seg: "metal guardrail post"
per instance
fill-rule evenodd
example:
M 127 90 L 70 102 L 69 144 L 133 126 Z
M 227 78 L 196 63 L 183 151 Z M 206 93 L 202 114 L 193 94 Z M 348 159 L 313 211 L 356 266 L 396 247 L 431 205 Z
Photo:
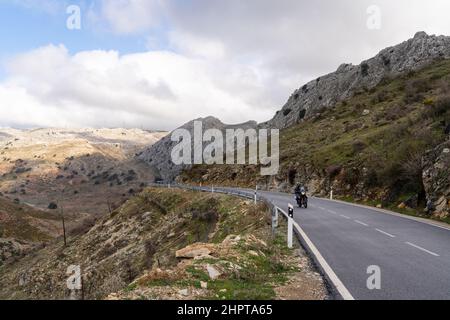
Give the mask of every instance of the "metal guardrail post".
M 292 219 L 289 215 L 288 219 L 288 223 L 287 238 L 287 245 L 289 249 L 292 249 L 293 247 L 293 217 Z
M 276 230 L 276 229 L 278 226 L 278 209 L 275 207 L 273 207 L 272 212 L 272 235 L 275 236 Z

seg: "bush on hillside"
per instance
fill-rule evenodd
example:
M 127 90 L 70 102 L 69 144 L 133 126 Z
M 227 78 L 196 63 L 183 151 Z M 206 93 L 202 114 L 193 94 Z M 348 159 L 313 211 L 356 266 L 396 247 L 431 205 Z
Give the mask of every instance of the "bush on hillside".
M 430 90 L 431 88 L 428 80 L 422 79 L 413 79 L 415 80 L 410 80 L 406 82 L 405 89 L 405 97 L 404 99 L 405 103 L 409 104 L 419 102 L 424 100 L 424 93 Z
M 355 186 L 359 181 L 359 170 L 356 168 L 348 168 L 344 170 L 343 181 L 344 183 L 348 185 Z
M 376 104 L 381 103 L 389 99 L 389 92 L 386 90 L 382 90 L 375 94 L 372 98 L 371 100 L 372 104 Z
M 58 207 L 56 203 L 52 202 L 48 205 L 48 209 L 52 210 L 56 210 Z
M 340 165 L 330 165 L 326 170 L 326 172 L 329 178 L 332 179 L 336 177 L 341 171 L 342 170 L 342 166 Z
M 426 106 L 426 110 L 424 114 L 425 118 L 432 119 L 436 119 L 442 116 L 448 112 L 450 111 L 450 95 L 446 95 L 438 98 L 433 104 Z
M 378 175 L 375 169 L 371 168 L 373 169 L 369 169 L 365 176 L 364 175 L 363 183 L 366 188 L 371 188 L 375 187 L 379 185 Z

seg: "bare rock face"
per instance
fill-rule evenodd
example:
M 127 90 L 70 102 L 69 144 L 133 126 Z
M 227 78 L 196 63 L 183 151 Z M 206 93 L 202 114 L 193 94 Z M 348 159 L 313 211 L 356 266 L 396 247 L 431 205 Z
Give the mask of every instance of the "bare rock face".
M 176 257 L 179 258 L 185 258 L 190 259 L 198 257 L 206 256 L 213 252 L 214 248 L 214 246 L 210 244 L 202 243 L 197 243 L 176 251 Z
M 157 174 L 157 180 L 169 182 L 175 180 L 175 179 L 183 169 L 188 169 L 191 165 L 176 165 L 172 162 L 171 155 L 172 149 L 179 143 L 176 141 L 172 141 L 170 133 L 169 135 L 165 137 L 144 151 L 139 157 L 142 160 L 146 161 L 154 170 Z M 241 129 L 246 130 L 250 128 L 256 128 L 258 124 L 254 121 L 250 121 L 242 124 L 232 125 L 223 124 L 219 119 L 212 117 L 207 117 L 194 120 L 187 123 L 180 127 L 179 129 L 187 129 L 191 134 L 193 143 L 194 131 L 194 121 L 202 121 L 203 131 L 204 132 L 209 129 L 217 129 L 225 133 L 225 129 Z
M 413 38 L 396 46 L 384 49 L 379 54 L 357 66 L 350 64 L 343 64 L 334 72 L 307 83 L 293 93 L 281 111 L 278 111 L 274 118 L 261 126 L 282 129 L 294 125 L 318 112 L 323 108 L 328 108 L 333 106 L 338 102 L 348 98 L 360 90 L 373 88 L 381 82 L 385 77 L 396 76 L 420 69 L 426 66 L 437 59 L 450 57 L 450 37 L 429 35 L 424 32 L 418 32 Z
M 439 146 L 427 153 L 423 159 L 423 179 L 424 185 L 428 198 L 432 200 L 435 210 L 435 214 L 441 217 L 450 216 L 450 141 L 447 142 Z

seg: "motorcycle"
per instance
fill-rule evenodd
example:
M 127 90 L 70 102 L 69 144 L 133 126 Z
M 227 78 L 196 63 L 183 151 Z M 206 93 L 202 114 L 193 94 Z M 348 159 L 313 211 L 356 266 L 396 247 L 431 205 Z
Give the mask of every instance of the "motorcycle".
M 304 208 L 306 209 L 308 206 L 308 198 L 305 191 L 300 192 L 302 193 L 296 194 L 296 201 L 299 208 L 305 207 Z

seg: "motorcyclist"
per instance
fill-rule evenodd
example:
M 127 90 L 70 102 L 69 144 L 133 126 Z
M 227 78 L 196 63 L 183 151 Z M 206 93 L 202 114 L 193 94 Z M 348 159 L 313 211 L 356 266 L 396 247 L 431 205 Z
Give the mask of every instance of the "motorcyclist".
M 297 201 L 299 204 L 300 207 L 300 203 L 305 203 L 305 208 L 307 201 L 306 188 L 300 184 L 297 184 L 295 188 L 295 194 Z
M 302 184 L 297 184 L 295 188 L 295 192 L 294 190 L 295 195 L 301 196 L 300 195 L 302 191 L 302 189 L 305 189 L 300 185 Z

